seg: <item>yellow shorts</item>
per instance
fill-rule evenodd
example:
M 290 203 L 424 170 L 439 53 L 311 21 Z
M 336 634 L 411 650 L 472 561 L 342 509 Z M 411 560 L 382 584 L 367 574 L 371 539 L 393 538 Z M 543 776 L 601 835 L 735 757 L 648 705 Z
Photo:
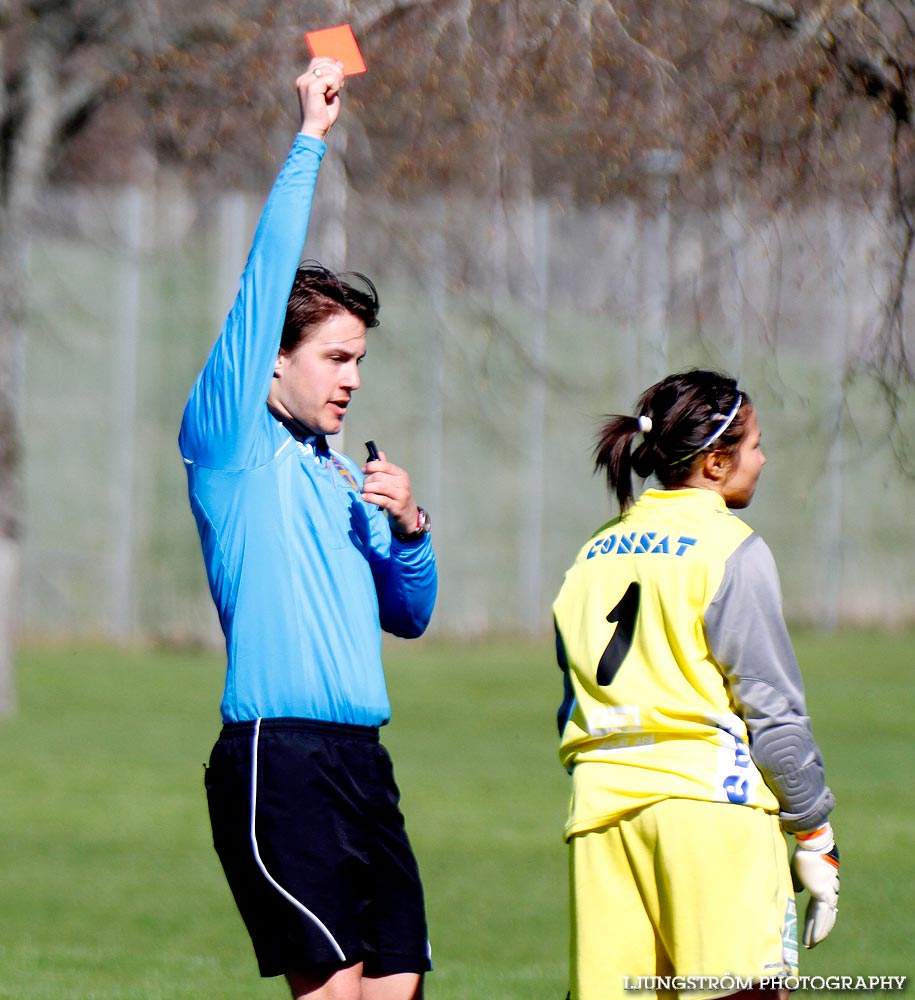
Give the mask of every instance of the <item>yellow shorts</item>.
M 727 995 L 767 977 L 797 975 L 797 925 L 786 843 L 775 816 L 751 807 L 684 799 L 667 799 L 636 811 L 605 828 L 570 838 L 571 936 L 571 1000 L 640 1000 L 657 995 L 703 998 Z

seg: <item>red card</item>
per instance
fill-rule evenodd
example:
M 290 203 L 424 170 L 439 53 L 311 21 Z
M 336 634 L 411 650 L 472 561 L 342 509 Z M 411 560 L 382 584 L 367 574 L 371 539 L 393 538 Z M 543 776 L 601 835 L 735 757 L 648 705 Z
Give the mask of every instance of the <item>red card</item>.
M 334 27 L 307 32 L 305 38 L 314 57 L 331 57 L 344 64 L 344 75 L 353 75 L 366 72 L 367 68 L 350 25 L 346 24 Z

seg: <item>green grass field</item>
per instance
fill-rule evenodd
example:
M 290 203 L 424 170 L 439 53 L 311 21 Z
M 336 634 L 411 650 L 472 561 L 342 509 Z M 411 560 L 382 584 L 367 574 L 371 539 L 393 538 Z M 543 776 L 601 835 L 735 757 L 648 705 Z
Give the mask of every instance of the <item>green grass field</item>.
M 217 731 L 222 664 L 213 655 L 173 652 L 114 652 L 106 649 L 26 648 L 19 657 L 20 712 L 0 725 L 0 997 L 4 1000 L 186 1000 L 284 997 L 282 982 L 258 980 L 250 948 L 210 844 L 201 770 Z M 436 969 L 428 981 L 428 1000 L 560 1000 L 565 994 L 566 940 L 565 850 L 560 839 L 568 782 L 556 760 L 554 714 L 561 687 L 548 644 L 449 646 L 420 642 L 391 644 L 387 664 L 395 717 L 384 737 L 394 756 L 410 832 L 424 873 Z M 839 803 L 834 819 L 843 860 L 841 914 L 832 937 L 802 959 L 802 975 L 908 975 L 913 969 L 912 847 L 915 834 L 911 724 L 915 702 L 911 680 L 915 634 L 847 634 L 796 638 L 816 731 Z

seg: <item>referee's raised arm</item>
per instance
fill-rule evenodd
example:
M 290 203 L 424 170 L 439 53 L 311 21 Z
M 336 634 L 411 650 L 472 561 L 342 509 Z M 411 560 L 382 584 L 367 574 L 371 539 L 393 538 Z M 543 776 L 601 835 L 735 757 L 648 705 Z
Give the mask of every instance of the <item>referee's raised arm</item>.
M 194 462 L 211 469 L 239 469 L 258 462 L 259 423 L 266 418 L 264 404 L 270 388 L 283 327 L 287 300 L 303 253 L 319 166 L 326 151 L 325 138 L 339 116 L 343 83 L 342 64 L 331 58 L 315 59 L 295 81 L 302 124 L 262 211 L 235 301 L 209 357 L 192 390 L 182 423 L 178 444 L 186 463 Z

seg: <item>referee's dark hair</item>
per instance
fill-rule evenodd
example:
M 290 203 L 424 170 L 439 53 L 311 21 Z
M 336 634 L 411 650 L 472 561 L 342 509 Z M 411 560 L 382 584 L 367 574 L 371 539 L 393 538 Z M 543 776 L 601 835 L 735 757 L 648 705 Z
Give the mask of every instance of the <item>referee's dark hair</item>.
M 633 503 L 632 472 L 644 480 L 653 474 L 664 488 L 675 488 L 685 482 L 706 451 L 713 449 L 730 455 L 736 452 L 745 433 L 747 414 L 753 404 L 748 395 L 738 388 L 734 378 L 716 371 L 691 370 L 666 377 L 646 390 L 639 399 L 636 416 L 613 415 L 604 418 L 595 449 L 595 470 L 605 470 L 608 489 L 616 495 L 622 512 Z M 640 433 L 642 439 L 633 446 Z
M 283 351 L 289 352 L 302 343 L 319 324 L 335 315 L 348 313 L 363 321 L 367 329 L 377 326 L 380 307 L 377 290 L 368 278 L 358 272 L 336 273 L 314 261 L 307 261 L 297 270 L 288 302 L 280 346 Z M 364 288 L 353 287 L 353 281 L 359 282 Z

